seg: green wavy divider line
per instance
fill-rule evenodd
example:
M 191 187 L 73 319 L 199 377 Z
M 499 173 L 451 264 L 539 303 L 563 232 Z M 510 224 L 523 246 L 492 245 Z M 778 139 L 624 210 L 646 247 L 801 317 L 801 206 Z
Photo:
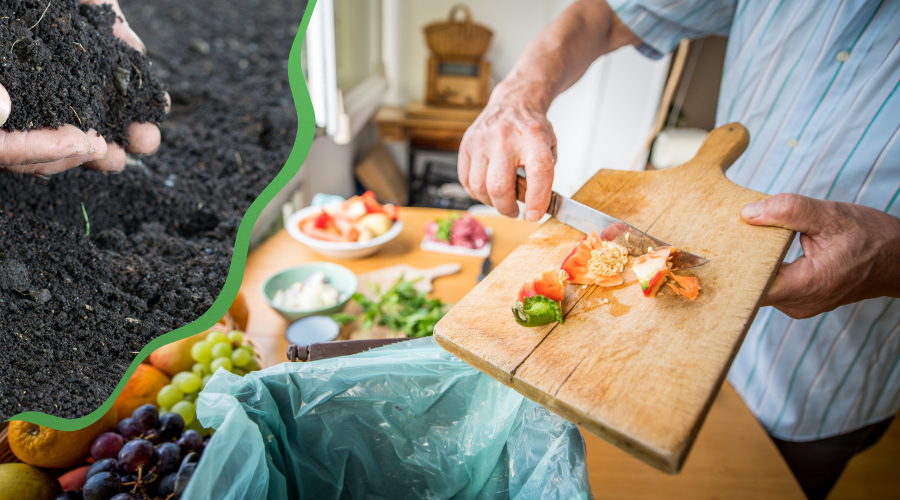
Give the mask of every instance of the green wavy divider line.
M 23 412 L 15 415 L 7 420 L 21 420 L 63 431 L 80 430 L 94 423 L 109 410 L 139 364 L 155 350 L 167 344 L 201 333 L 210 328 L 224 316 L 235 299 L 241 285 L 249 247 L 250 236 L 254 225 L 262 210 L 287 183 L 298 173 L 311 147 L 315 130 L 314 114 L 308 90 L 303 77 L 301 65 L 301 47 L 316 1 L 309 0 L 289 55 L 288 70 L 289 82 L 298 116 L 298 128 L 294 145 L 285 165 L 273 180 L 250 206 L 242 219 L 238 231 L 228 276 L 222 290 L 210 309 L 193 322 L 154 339 L 139 352 L 107 401 L 92 413 L 76 419 L 68 419 L 37 412 Z

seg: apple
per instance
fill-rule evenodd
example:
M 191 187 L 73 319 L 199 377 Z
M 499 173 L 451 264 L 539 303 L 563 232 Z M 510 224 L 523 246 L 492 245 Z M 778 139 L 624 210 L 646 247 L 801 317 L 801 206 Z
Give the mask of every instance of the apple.
M 206 338 L 204 333 L 198 335 L 192 336 L 161 347 L 156 350 L 149 355 L 149 361 L 154 367 L 171 376 L 184 371 L 190 372 L 195 362 L 191 355 L 191 349 L 194 344 Z

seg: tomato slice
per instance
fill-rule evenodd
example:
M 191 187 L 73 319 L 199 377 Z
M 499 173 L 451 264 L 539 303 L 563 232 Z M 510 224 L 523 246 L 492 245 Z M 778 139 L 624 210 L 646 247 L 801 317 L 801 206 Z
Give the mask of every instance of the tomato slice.
M 616 286 L 621 284 L 625 281 L 619 274 L 627 261 L 627 250 L 614 242 L 607 242 L 599 238 L 595 232 L 591 231 L 572 251 L 562 264 L 561 268 L 567 275 L 567 280 L 573 284 L 608 286 Z
M 560 282 L 560 274 L 558 269 L 551 269 L 543 273 L 538 277 L 524 284 L 520 289 L 518 296 L 518 301 L 524 304 L 525 298 L 541 295 L 554 301 L 560 302 L 564 299 L 565 291 L 565 283 Z
M 382 205 L 378 203 L 375 194 L 371 191 L 366 191 L 360 198 L 365 206 L 367 213 L 383 213 L 384 211 Z

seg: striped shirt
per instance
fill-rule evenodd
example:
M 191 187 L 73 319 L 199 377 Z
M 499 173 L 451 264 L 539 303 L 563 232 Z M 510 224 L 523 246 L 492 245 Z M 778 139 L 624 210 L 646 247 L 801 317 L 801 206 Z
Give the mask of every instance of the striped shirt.
M 900 92 L 900 0 L 608 0 L 621 18 L 643 42 L 638 50 L 655 59 L 672 50 L 681 39 L 717 34 L 729 37 L 716 123 L 741 122 L 751 133 L 749 148 L 726 173 L 735 183 L 770 194 L 788 192 L 823 199 L 857 203 L 900 216 Z M 900 301 L 884 297 L 847 305 L 807 320 L 794 320 L 772 308 L 761 308 L 729 373 L 729 380 L 771 435 L 787 440 L 808 441 L 846 433 L 896 415 L 900 406 Z M 796 240 L 785 261 L 797 259 L 803 251 Z

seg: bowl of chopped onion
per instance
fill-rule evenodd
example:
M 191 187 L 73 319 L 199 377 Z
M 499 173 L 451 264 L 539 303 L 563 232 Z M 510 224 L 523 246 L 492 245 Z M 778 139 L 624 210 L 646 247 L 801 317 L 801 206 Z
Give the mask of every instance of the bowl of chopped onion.
M 399 207 L 388 204 L 380 205 L 370 191 L 361 196 L 354 196 L 348 200 L 323 206 L 315 206 L 302 209 L 291 215 L 286 222 L 286 229 L 289 235 L 315 252 L 323 256 L 340 259 L 356 259 L 372 255 L 401 233 L 403 225 L 398 219 Z
M 334 314 L 342 311 L 357 290 L 358 282 L 355 274 L 347 268 L 336 264 L 323 262 L 314 262 L 283 270 L 271 276 L 263 282 L 261 291 L 268 304 L 290 322 L 308 316 Z

